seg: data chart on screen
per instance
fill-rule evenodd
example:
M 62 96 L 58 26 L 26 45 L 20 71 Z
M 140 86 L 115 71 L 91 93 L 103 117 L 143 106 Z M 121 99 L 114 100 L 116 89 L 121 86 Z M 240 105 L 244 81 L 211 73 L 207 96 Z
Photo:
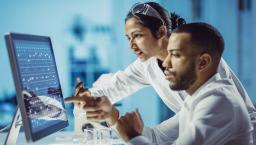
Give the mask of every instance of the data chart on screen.
M 53 52 L 51 48 L 51 43 L 48 41 L 38 41 L 18 39 L 14 39 L 13 42 L 16 53 L 17 63 L 18 68 L 20 77 L 19 76 L 22 87 L 22 93 L 24 97 L 24 100 L 26 112 L 32 127 L 32 132 L 36 132 L 47 127 L 57 123 L 61 121 L 65 121 L 67 120 L 65 112 L 61 90 Z

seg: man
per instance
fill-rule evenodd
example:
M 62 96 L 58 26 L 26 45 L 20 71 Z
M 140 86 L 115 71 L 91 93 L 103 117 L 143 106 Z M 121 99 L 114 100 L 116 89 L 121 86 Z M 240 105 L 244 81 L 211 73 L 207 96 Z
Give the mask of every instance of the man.
M 185 90 L 188 96 L 185 100 L 182 108 L 180 112 L 176 114 L 175 119 L 167 120 L 159 125 L 147 130 L 144 127 L 138 111 L 132 112 L 125 115 L 118 119 L 116 127 L 122 138 L 132 144 L 138 145 L 161 144 L 194 145 L 247 145 L 252 144 L 252 127 L 246 107 L 240 95 L 230 79 L 220 79 L 220 74 L 216 72 L 224 47 L 224 42 L 220 33 L 213 27 L 205 23 L 193 23 L 186 24 L 173 31 L 169 40 L 168 49 L 168 55 L 163 64 L 165 71 L 166 78 L 170 83 L 170 88 L 174 90 Z M 179 133 L 175 136 L 171 130 L 179 129 Z M 148 133 L 142 133 L 146 130 Z

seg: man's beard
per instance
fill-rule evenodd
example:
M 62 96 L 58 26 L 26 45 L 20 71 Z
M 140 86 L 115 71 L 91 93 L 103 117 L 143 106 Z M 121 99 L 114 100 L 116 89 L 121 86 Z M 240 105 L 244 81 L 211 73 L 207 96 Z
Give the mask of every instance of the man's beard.
M 175 72 L 174 74 L 176 81 L 174 82 L 170 82 L 170 88 L 173 90 L 186 90 L 195 82 L 197 78 L 195 68 L 195 63 L 191 63 L 187 69 L 187 71 L 186 72 L 181 74 L 177 76 L 177 75 Z

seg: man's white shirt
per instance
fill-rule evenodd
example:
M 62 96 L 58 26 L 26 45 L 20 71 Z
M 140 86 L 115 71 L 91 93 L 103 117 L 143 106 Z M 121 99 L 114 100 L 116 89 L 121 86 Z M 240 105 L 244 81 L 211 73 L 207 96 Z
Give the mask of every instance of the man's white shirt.
M 186 98 L 180 112 L 176 114 L 176 116 L 152 128 L 145 128 L 142 136 L 135 137 L 128 143 L 136 145 L 163 145 L 167 144 L 180 145 L 252 145 L 253 142 L 252 137 L 252 132 L 253 130 L 247 110 L 242 98 L 234 86 L 233 82 L 229 79 L 222 79 L 218 73 L 217 73 L 194 93 Z M 178 130 L 179 130 L 176 135 L 173 130 Z
M 177 113 L 174 117 L 170 118 L 171 122 L 175 122 L 177 120 L 179 112 L 183 104 L 185 99 L 187 98 L 187 94 L 183 91 L 174 91 L 170 89 L 168 80 L 166 80 L 163 72 L 160 68 L 155 57 L 153 57 L 146 61 L 147 62 L 142 62 L 138 59 L 131 64 L 123 71 L 119 71 L 108 77 L 103 81 L 99 81 L 94 85 L 95 87 L 89 89 L 91 92 L 92 96 L 107 96 L 113 104 L 132 94 L 140 89 L 148 86 L 152 86 L 164 103 L 173 111 Z M 223 59 L 222 58 L 218 68 L 218 73 L 221 80 L 226 79 L 230 81 L 232 86 L 238 91 L 243 103 L 245 104 L 249 113 L 255 112 L 255 109 L 251 100 L 241 83 Z M 174 139 L 177 138 L 177 133 L 179 132 L 178 128 L 172 128 L 172 134 L 168 129 L 169 136 L 172 138 L 168 138 L 169 142 L 173 142 Z M 163 141 L 167 138 L 162 138 L 165 136 L 161 136 L 161 140 Z M 167 129 L 162 127 L 161 132 L 165 132 L 163 131 Z M 155 140 L 160 140 L 157 138 L 152 138 Z M 165 121 L 163 124 L 167 123 Z M 147 130 L 152 130 L 148 128 Z M 175 125 L 175 123 L 172 124 Z

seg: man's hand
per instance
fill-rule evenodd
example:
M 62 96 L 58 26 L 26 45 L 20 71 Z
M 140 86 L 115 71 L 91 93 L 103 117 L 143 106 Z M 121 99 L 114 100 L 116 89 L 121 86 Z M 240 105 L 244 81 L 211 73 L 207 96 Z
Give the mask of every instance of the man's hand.
M 80 103 L 80 107 L 82 107 L 86 112 L 87 119 L 90 121 L 99 121 L 105 119 L 112 125 L 115 124 L 118 119 L 119 115 L 119 114 L 118 110 L 114 107 L 106 96 L 98 97 L 80 97 L 76 96 L 74 97 L 70 97 L 65 99 L 65 103 L 66 102 Z
M 86 115 L 88 120 L 93 121 L 107 120 L 107 122 L 113 125 L 117 120 L 119 116 L 119 113 L 115 107 L 114 107 L 106 96 L 101 96 L 103 97 L 98 97 L 96 98 L 94 103 L 90 104 L 85 104 L 84 107 L 85 112 L 86 110 Z
M 112 125 L 116 122 L 119 116 L 119 114 L 118 110 L 114 107 L 106 96 L 100 97 L 92 97 L 90 91 L 86 88 L 84 87 L 83 83 L 78 77 L 77 79 L 77 83 L 76 88 L 74 94 L 74 96 L 66 98 L 65 97 L 65 102 L 68 103 L 73 103 L 79 107 L 79 108 L 84 110 L 86 113 L 87 119 L 90 121 L 99 121 L 105 119 Z
M 137 108 L 135 112 L 127 113 L 123 116 L 117 121 L 117 129 L 121 137 L 126 141 L 128 141 L 133 138 L 142 134 L 143 129 L 144 125 L 143 120 L 141 118 L 139 111 L 138 112 Z

